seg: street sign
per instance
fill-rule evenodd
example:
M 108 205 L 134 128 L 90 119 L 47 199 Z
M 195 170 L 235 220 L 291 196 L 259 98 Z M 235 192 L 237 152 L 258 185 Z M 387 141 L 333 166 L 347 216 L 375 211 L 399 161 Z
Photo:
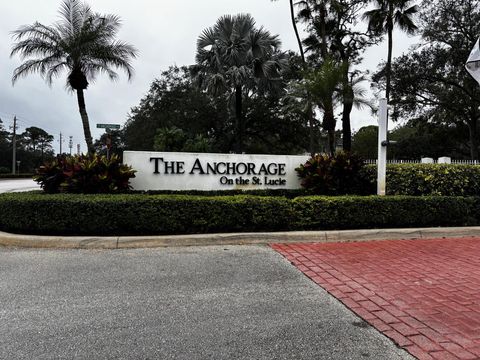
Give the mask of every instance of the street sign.
M 97 128 L 109 129 L 113 129 L 117 130 L 120 129 L 120 125 L 116 124 L 97 124 Z

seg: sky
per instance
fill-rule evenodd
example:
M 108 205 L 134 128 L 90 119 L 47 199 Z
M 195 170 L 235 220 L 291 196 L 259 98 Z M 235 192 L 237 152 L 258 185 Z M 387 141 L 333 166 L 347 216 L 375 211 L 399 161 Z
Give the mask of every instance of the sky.
M 226 14 L 249 13 L 255 18 L 256 22 L 274 34 L 278 34 L 283 43 L 282 50 L 298 50 L 291 23 L 288 0 L 273 1 L 267 0 L 186 0 L 181 1 L 163 0 L 91 0 L 87 2 L 95 12 L 119 15 L 123 23 L 118 38 L 135 46 L 139 52 L 138 58 L 132 62 L 136 72 L 130 83 L 122 73 L 117 82 L 111 82 L 106 76 L 99 76 L 95 83 L 91 84 L 85 94 L 87 110 L 93 137 L 98 138 L 104 130 L 95 128 L 98 123 L 124 124 L 131 108 L 139 104 L 141 98 L 148 92 L 151 82 L 172 65 L 190 65 L 194 63 L 197 39 L 202 30 L 213 25 L 219 17 Z M 19 57 L 10 58 L 10 51 L 13 42 L 11 32 L 21 26 L 38 21 L 47 26 L 57 21 L 60 0 L 18 0 L 14 1 L 0 0 L 0 118 L 6 127 L 13 125 L 13 117 L 17 116 L 20 133 L 30 126 L 40 127 L 55 136 L 54 148 L 58 153 L 60 144 L 59 137 L 63 133 L 63 151 L 68 152 L 68 138 L 73 135 L 74 151 L 79 143 L 82 151 L 86 150 L 76 96 L 65 88 L 66 77 L 65 73 L 50 86 L 37 74 L 22 78 L 13 87 L 11 81 L 13 70 L 22 63 Z M 375 71 L 379 63 L 386 58 L 386 42 L 366 51 L 360 68 Z M 394 56 L 399 56 L 418 40 L 396 32 L 394 36 Z M 377 123 L 368 110 L 352 113 L 352 127 L 354 132 L 363 126 Z M 370 87 L 368 81 L 363 86 Z

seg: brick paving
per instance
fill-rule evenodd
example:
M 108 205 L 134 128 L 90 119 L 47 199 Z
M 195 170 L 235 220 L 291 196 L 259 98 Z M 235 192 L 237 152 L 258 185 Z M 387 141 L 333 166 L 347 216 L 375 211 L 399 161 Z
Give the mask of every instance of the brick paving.
M 380 241 L 371 242 L 314 244 L 271 244 L 272 248 L 280 253 L 312 280 L 342 302 L 355 313 L 403 348 L 419 359 L 480 359 L 480 238 L 471 238 Z

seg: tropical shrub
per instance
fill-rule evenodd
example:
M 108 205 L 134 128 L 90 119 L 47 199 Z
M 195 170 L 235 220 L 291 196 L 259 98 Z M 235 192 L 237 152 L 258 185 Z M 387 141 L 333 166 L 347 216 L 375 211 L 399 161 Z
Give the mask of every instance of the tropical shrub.
M 388 195 L 414 195 L 419 196 L 432 195 L 455 196 L 480 196 L 480 166 L 470 165 L 438 164 L 387 164 L 386 183 L 386 190 Z M 376 188 L 377 174 L 377 167 L 374 165 L 367 165 L 361 171 L 362 177 L 366 182 L 370 183 L 370 187 Z
M 364 161 L 359 157 L 354 154 L 343 152 L 338 152 L 333 156 L 326 154 L 318 154 L 309 159 L 306 163 L 301 165 L 296 169 L 298 176 L 302 179 L 301 184 L 304 188 L 315 194 L 328 195 L 361 194 L 366 194 L 371 193 L 372 184 L 366 181 L 360 174 L 361 170 L 364 166 Z
M 113 155 L 109 158 L 95 154 L 87 154 L 89 155 L 59 156 L 54 160 L 46 163 L 36 170 L 34 180 L 39 183 L 43 190 L 48 193 L 56 193 L 60 192 L 69 193 L 113 193 L 124 192 L 130 189 L 129 180 L 134 177 L 135 171 L 129 166 L 122 164 L 121 160 L 117 155 Z

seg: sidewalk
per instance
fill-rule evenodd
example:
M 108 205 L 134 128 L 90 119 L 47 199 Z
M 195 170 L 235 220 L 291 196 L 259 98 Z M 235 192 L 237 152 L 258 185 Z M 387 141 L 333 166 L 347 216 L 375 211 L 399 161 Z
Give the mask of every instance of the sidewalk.
M 31 248 L 109 249 L 170 247 L 183 246 L 229 245 L 284 243 L 299 243 L 314 242 L 319 243 L 342 242 L 352 242 L 376 240 L 423 239 L 447 237 L 451 238 L 458 237 L 480 236 L 480 227 L 451 227 L 449 228 L 420 228 L 398 229 L 380 229 L 333 231 L 307 231 L 264 233 L 239 233 L 148 236 L 117 237 L 77 236 L 44 236 L 22 235 L 0 232 L 0 246 Z
M 480 359 L 480 237 L 472 238 L 450 238 L 415 241 L 406 240 L 369 242 L 350 244 L 273 244 L 272 248 L 279 252 L 308 277 L 338 299 L 355 313 L 403 348 L 419 359 Z

